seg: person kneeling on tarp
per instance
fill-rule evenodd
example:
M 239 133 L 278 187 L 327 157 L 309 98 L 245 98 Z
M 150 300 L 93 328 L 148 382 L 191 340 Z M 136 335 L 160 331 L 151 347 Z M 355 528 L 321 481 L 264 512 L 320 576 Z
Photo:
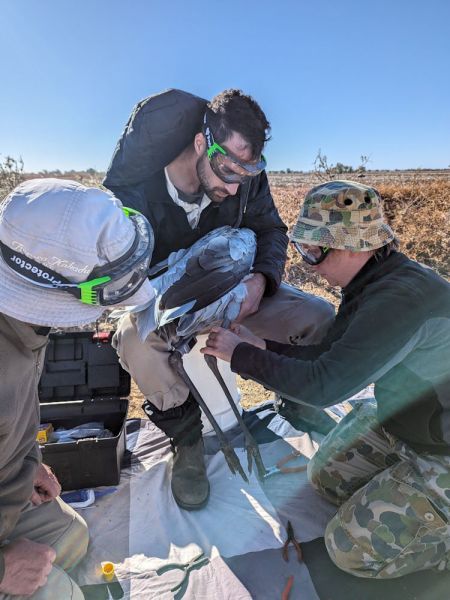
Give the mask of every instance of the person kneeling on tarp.
M 210 335 L 203 352 L 231 362 L 232 371 L 253 379 L 293 401 L 323 407 L 330 406 L 350 397 L 371 383 L 375 383 L 375 401 L 363 401 L 326 436 L 308 468 L 309 480 L 317 491 L 340 508 L 326 528 L 325 541 L 329 555 L 338 567 L 360 577 L 392 578 L 432 567 L 445 569 L 450 557 L 450 376 L 450 284 L 434 272 L 398 252 L 394 233 L 383 219 L 380 195 L 375 189 L 352 182 L 333 181 L 316 187 L 307 194 L 291 239 L 305 261 L 331 284 L 342 288 L 342 300 L 335 322 L 320 345 L 304 347 L 287 345 L 261 340 L 237 324 L 232 332 L 216 328 Z
M 66 573 L 85 556 L 88 543 L 88 530 L 84 520 L 59 498 L 61 486 L 50 468 L 43 465 L 36 439 L 39 426 L 38 384 L 43 364 L 50 327 L 72 327 L 92 323 L 101 316 L 107 306 L 144 304 L 153 297 L 154 291 L 147 278 L 153 247 L 153 232 L 146 218 L 122 206 L 119 200 L 99 189 L 87 188 L 75 182 L 53 179 L 30 180 L 15 188 L 0 207 L 0 367 L 1 371 L 0 410 L 0 600 L 16 597 L 30 597 L 34 600 L 81 600 L 85 595 Z

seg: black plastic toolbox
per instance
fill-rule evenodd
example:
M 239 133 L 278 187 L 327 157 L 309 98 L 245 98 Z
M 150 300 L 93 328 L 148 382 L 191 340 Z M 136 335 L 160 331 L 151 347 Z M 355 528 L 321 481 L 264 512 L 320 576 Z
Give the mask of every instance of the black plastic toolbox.
M 77 332 L 51 334 L 46 353 L 45 362 L 39 386 L 39 394 L 41 406 L 41 423 L 51 423 L 55 429 L 60 426 L 69 428 L 92 421 L 102 421 L 107 429 L 112 431 L 114 437 L 84 439 L 73 442 L 42 444 L 41 449 L 44 463 L 52 467 L 58 478 L 64 491 L 76 489 L 117 484 L 120 478 L 121 464 L 125 450 L 125 426 L 130 388 L 130 376 L 120 365 L 117 355 L 111 344 L 112 332 Z

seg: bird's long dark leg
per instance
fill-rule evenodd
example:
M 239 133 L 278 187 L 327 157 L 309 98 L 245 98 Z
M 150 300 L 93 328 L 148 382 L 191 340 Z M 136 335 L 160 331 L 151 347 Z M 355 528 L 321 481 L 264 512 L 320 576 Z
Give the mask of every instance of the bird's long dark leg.
M 197 402 L 206 415 L 212 426 L 218 438 L 221 450 L 232 473 L 238 472 L 244 480 L 248 483 L 248 479 L 233 448 L 229 444 L 224 434 L 210 410 L 184 368 L 181 351 L 173 350 L 169 356 L 169 364 L 180 377 L 188 387 Z
M 225 394 L 228 401 L 244 434 L 247 454 L 248 468 L 250 474 L 252 471 L 252 461 L 254 460 L 257 468 L 258 476 L 261 480 L 263 478 L 267 471 L 264 465 L 259 449 L 258 445 L 243 420 L 241 415 L 219 370 L 216 357 L 209 355 L 204 355 L 205 361 L 215 376 Z

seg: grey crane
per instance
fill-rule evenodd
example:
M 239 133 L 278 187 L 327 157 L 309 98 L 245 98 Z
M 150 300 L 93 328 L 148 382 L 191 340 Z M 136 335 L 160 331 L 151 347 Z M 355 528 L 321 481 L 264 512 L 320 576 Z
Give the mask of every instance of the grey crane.
M 136 324 L 140 337 L 144 340 L 150 332 L 157 331 L 171 346 L 169 364 L 183 380 L 213 426 L 228 465 L 233 474 L 237 472 L 248 482 L 247 477 L 234 450 L 230 445 L 200 393 L 184 369 L 182 356 L 190 350 L 196 334 L 206 331 L 215 325 L 228 326 L 237 317 L 246 294 L 245 278 L 251 271 L 256 251 L 256 240 L 254 232 L 245 228 L 236 229 L 228 226 L 224 226 L 209 233 L 188 248 L 170 254 L 166 260 L 150 270 L 151 283 L 155 290 L 155 298 L 144 307 L 136 309 Z M 215 357 L 205 356 L 205 360 L 217 379 L 243 431 L 247 453 L 248 471 L 252 472 L 252 462 L 256 464 L 258 476 L 262 478 L 266 472 L 257 444 L 244 422 L 221 375 Z

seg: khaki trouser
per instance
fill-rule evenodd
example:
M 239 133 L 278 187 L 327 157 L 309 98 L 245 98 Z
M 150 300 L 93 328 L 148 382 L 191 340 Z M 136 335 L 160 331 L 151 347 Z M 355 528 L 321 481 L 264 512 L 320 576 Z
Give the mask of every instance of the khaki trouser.
M 407 444 L 385 431 L 377 421 L 375 404 L 367 401 L 353 410 L 327 435 L 308 466 L 308 477 L 317 491 L 339 507 L 338 512 L 329 523 L 324 536 L 327 549 L 332 560 L 341 569 L 359 577 L 386 579 L 398 577 L 429 568 L 446 569 L 450 559 L 450 456 L 417 453 Z
M 274 296 L 262 300 L 259 311 L 245 320 L 243 324 L 260 337 L 284 343 L 307 345 L 317 343 L 324 335 L 334 317 L 334 307 L 323 299 L 304 292 L 286 284 L 283 284 Z M 132 316 L 127 315 L 120 322 L 112 343 L 116 349 L 123 367 L 129 372 L 143 394 L 150 401 L 160 410 L 167 410 L 183 404 L 188 396 L 188 388 L 169 366 L 168 361 L 169 351 L 168 344 L 155 333 L 150 334 L 143 344 L 140 340 Z
M 69 506 L 59 498 L 55 500 L 38 506 L 29 505 L 23 512 L 14 530 L 9 536 L 9 542 L 19 538 L 26 538 L 35 542 L 49 544 L 56 552 L 56 558 L 46 585 L 38 589 L 30 598 L 34 600 L 83 600 L 84 596 L 77 584 L 67 575 L 66 571 L 70 571 L 86 554 L 88 543 L 88 530 L 85 521 Z M 0 594 L 0 600 L 18 600 L 24 597 Z

